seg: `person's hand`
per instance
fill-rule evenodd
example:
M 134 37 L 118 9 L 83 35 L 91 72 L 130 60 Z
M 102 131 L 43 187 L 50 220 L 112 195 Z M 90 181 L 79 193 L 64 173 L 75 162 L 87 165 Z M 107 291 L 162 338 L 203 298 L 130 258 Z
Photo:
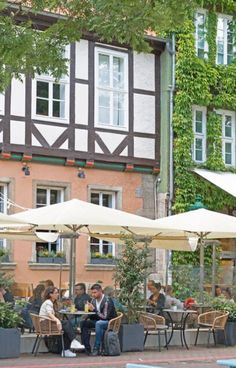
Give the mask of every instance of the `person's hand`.
M 60 320 L 58 318 L 56 322 L 58 330 L 61 331 L 62 329 L 62 325 Z
M 87 301 L 89 311 L 94 311 L 95 308 L 92 303 L 88 302 Z

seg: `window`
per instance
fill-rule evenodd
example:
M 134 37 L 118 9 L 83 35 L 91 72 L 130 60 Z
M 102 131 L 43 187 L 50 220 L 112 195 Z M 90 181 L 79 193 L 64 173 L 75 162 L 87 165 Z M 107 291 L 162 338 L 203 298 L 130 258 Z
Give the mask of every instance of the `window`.
M 235 115 L 233 112 L 227 111 L 217 111 L 218 114 L 221 115 L 222 119 L 222 150 L 223 160 L 225 164 L 231 166 L 235 166 Z
M 36 190 L 36 206 L 37 208 L 62 202 L 63 202 L 64 198 L 64 189 L 38 187 Z M 39 255 L 40 251 L 48 250 L 46 251 L 51 252 L 57 253 L 55 252 L 63 251 L 63 240 L 59 238 L 56 242 L 52 243 L 36 243 L 36 250 L 37 256 Z
M 232 62 L 233 58 L 233 42 L 234 44 L 233 37 L 233 22 L 232 18 L 225 16 L 218 16 L 217 27 L 217 61 L 216 59 L 217 64 L 229 64 Z
M 205 28 L 206 14 L 202 12 L 197 12 L 196 15 L 195 22 L 195 26 L 196 44 L 196 48 L 197 56 L 201 58 L 205 58 L 208 50 L 206 39 L 206 30 Z
M 119 128 L 127 128 L 128 124 L 128 58 L 127 54 L 116 51 L 108 51 L 97 47 L 95 57 L 95 120 L 97 124 Z
M 102 205 L 106 207 L 115 208 L 116 206 L 116 193 L 114 192 L 105 192 L 93 191 L 95 192 L 91 192 L 91 197 L 90 199 L 92 204 Z M 91 237 L 90 244 L 90 246 L 91 254 L 95 253 L 99 253 L 103 255 L 106 255 L 111 254 L 115 257 L 115 244 L 111 242 L 101 240 Z
M 69 110 L 69 86 L 66 80 L 62 80 L 58 82 L 55 82 L 54 79 L 48 76 L 41 76 L 36 78 L 33 82 L 33 112 L 34 118 L 38 119 L 49 120 L 64 120 L 62 121 L 68 120 Z
M 198 107 L 194 107 L 193 110 L 193 119 L 194 139 L 193 156 L 193 160 L 196 162 L 204 162 L 206 159 L 206 109 L 204 108 Z
M 2 213 L 6 213 L 7 211 L 7 185 L 5 184 L 1 184 L 0 182 L 0 212 Z M 0 239 L 0 248 L 6 247 L 6 240 L 4 239 Z

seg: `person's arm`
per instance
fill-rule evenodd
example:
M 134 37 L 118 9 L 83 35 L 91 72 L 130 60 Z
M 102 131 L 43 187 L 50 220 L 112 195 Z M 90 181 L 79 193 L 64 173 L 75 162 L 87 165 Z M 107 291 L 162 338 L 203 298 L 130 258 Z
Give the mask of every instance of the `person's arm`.
M 163 294 L 159 294 L 159 297 L 156 303 L 156 306 L 158 310 L 163 309 L 165 304 L 165 296 Z

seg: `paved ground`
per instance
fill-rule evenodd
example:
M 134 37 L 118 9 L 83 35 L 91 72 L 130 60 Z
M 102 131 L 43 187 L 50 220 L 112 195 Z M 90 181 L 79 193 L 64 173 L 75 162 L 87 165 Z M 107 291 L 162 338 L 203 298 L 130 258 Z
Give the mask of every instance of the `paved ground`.
M 127 363 L 137 363 L 158 366 L 165 368 L 221 368 L 216 363 L 216 359 L 228 359 L 236 358 L 236 347 L 222 347 L 220 346 L 208 348 L 204 346 L 198 347 L 191 346 L 189 350 L 181 347 L 170 347 L 168 351 L 162 349 L 161 353 L 152 349 L 147 349 L 143 352 L 122 353 L 122 355 L 117 357 L 89 357 L 82 353 L 79 354 L 77 358 L 62 358 L 57 355 L 53 355 L 48 353 L 40 353 L 36 358 L 29 354 L 25 354 L 16 359 L 4 359 L 0 360 L 0 368 L 11 368 L 15 367 L 24 368 L 72 368 L 76 367 L 80 368 L 124 368 Z

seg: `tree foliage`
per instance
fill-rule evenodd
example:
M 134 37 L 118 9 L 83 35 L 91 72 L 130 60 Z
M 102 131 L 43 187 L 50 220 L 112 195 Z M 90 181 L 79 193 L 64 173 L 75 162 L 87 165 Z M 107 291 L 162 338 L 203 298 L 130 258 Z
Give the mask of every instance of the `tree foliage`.
M 184 0 L 180 2 L 176 0 L 124 0 L 120 1 L 114 0 L 37 0 L 5 1 L 1 0 L 0 5 L 0 11 L 3 16 L 0 19 L 0 91 L 4 90 L 9 84 L 12 77 L 21 79 L 22 74 L 34 75 L 43 73 L 52 74 L 56 79 L 67 72 L 66 59 L 63 54 L 65 46 L 79 40 L 85 32 L 96 34 L 101 41 L 110 42 L 115 41 L 129 46 L 138 51 L 150 51 L 150 45 L 145 37 L 148 33 L 160 35 L 165 32 L 178 29 L 196 5 L 196 0 Z M 52 24 L 41 32 L 35 19 L 37 15 L 45 15 L 45 11 L 51 16 Z

